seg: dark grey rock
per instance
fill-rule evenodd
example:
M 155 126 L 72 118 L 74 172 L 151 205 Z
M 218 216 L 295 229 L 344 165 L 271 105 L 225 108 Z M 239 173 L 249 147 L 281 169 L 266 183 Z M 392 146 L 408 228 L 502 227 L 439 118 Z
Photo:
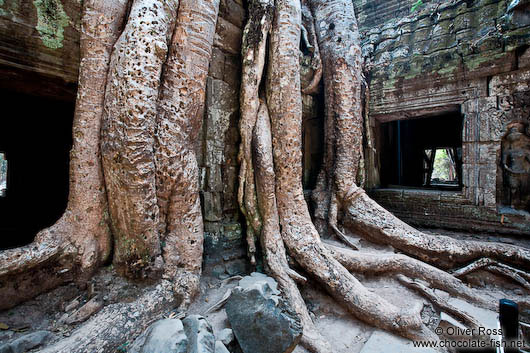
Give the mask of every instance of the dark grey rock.
M 151 353 L 155 352 L 160 353 L 187 353 L 188 342 L 182 321 L 178 319 L 163 319 L 154 323 L 136 339 L 127 352 L 134 353 Z
M 227 263 L 226 266 L 226 272 L 231 276 L 248 273 L 246 270 L 247 266 L 247 262 L 245 260 L 241 259 L 237 259 Z
M 215 339 L 212 328 L 205 318 L 199 315 L 192 315 L 187 317 L 183 321 L 184 329 L 188 338 L 188 349 L 187 353 L 215 353 Z
M 41 346 L 55 337 L 51 332 L 47 331 L 38 331 L 22 336 L 9 343 L 4 344 L 0 346 L 0 353 L 23 353 L 30 350 Z
M 216 335 L 217 340 L 221 341 L 225 346 L 226 346 L 230 345 L 233 341 L 235 337 L 234 336 L 233 330 L 229 328 L 226 328 L 222 330 Z
M 250 276 L 244 277 L 234 289 L 226 305 L 227 315 L 235 336 L 244 353 L 291 353 L 299 342 L 302 335 L 302 326 L 298 316 L 279 295 L 276 282 L 271 278 L 259 273 L 254 273 Z

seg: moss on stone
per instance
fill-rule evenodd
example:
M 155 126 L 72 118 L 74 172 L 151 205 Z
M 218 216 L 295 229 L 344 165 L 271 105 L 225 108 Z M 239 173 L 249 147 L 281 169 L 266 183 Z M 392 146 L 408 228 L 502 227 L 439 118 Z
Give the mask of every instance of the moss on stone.
M 5 4 L 4 0 L 0 0 L 0 16 L 6 16 L 8 14 L 7 11 L 3 8 Z
M 60 0 L 35 0 L 33 3 L 37 10 L 37 14 L 38 22 L 36 28 L 44 45 L 49 48 L 56 49 L 63 47 L 64 33 L 64 27 L 69 26 L 69 18 L 64 10 Z

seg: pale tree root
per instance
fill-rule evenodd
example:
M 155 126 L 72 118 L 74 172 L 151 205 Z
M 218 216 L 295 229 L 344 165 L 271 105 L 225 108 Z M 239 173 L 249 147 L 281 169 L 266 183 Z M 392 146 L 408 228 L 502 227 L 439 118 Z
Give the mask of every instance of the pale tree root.
M 288 301 L 293 309 L 298 313 L 301 319 L 303 330 L 302 345 L 312 352 L 319 353 L 332 352 L 330 345 L 321 335 L 315 326 L 310 316 L 304 301 L 296 285 L 296 281 L 305 282 L 305 278 L 289 268 L 284 245 L 279 227 L 279 220 L 275 192 L 275 178 L 273 160 L 270 120 L 266 104 L 262 101 L 259 109 L 253 142 L 256 162 L 256 176 L 259 206 L 262 213 L 264 221 L 261 236 L 261 242 L 268 271 L 277 281 L 284 296 Z
M 401 274 L 411 278 L 420 279 L 428 283 L 431 287 L 445 291 L 454 296 L 476 304 L 481 307 L 496 311 L 497 309 L 497 303 L 488 300 L 454 276 L 442 270 L 418 260 L 402 254 L 385 254 L 358 252 L 326 244 L 335 259 L 351 272 L 366 275 L 376 275 L 378 274 L 391 275 Z
M 274 9 L 272 1 L 251 1 L 250 6 L 250 18 L 244 30 L 242 55 L 243 59 L 241 94 L 240 102 L 241 106 L 240 132 L 242 137 L 239 156 L 241 166 L 238 199 L 252 234 L 246 236 L 249 243 L 249 256 L 253 258 L 255 249 L 253 232 L 257 232 L 261 242 L 266 270 L 278 283 L 284 297 L 299 315 L 303 329 L 301 344 L 313 353 L 331 353 L 331 347 L 323 338 L 314 325 L 301 295 L 294 280 L 303 282 L 305 278 L 289 268 L 283 243 L 280 233 L 275 194 L 275 178 L 273 162 L 270 120 L 265 102 L 259 98 L 259 90 L 265 61 L 267 37 L 271 26 Z
M 78 90 L 73 126 L 73 146 L 70 156 L 70 185 L 68 203 L 66 210 L 60 219 L 52 226 L 39 232 L 32 244 L 23 247 L 0 252 L 0 309 L 5 309 L 72 280 L 82 283 L 89 279 L 99 265 L 106 261 L 110 253 L 111 241 L 107 213 L 107 202 L 101 169 L 99 145 L 99 135 L 105 88 L 111 52 L 121 30 L 127 9 L 127 1 L 123 0 L 106 1 L 102 0 L 86 0 L 83 5 L 83 12 L 81 22 L 80 49 L 81 59 L 79 71 Z
M 0 252 L 0 310 L 7 309 L 32 298 L 39 294 L 76 279 L 74 271 L 77 258 L 77 252 L 75 247 L 61 237 L 54 237 L 49 233 L 41 233 L 32 244 L 18 248 Z
M 513 280 L 525 288 L 525 289 L 530 290 L 530 276 L 528 273 L 504 264 L 489 258 L 483 258 L 473 262 L 465 267 L 458 269 L 452 272 L 453 276 L 461 278 L 467 274 L 480 269 L 484 269 L 495 273 L 503 275 Z
M 426 234 L 417 230 L 400 220 L 363 193 L 353 202 L 348 203 L 344 209 L 343 223 L 355 233 L 372 242 L 388 244 L 411 256 L 445 269 L 450 269 L 459 264 L 464 264 L 485 257 L 525 269 L 530 269 L 530 249 L 523 248 L 511 245 L 489 242 L 458 240 L 447 236 Z
M 133 0 L 127 23 L 116 44 L 112 55 L 106 92 L 101 138 L 102 163 L 109 204 L 112 232 L 114 236 L 114 251 L 113 262 L 117 271 L 124 276 L 135 278 L 157 277 L 162 270 L 162 260 L 158 230 L 159 218 L 156 190 L 154 150 L 154 135 L 156 123 L 161 77 L 176 19 L 178 2 L 163 0 Z
M 239 123 L 239 128 L 241 139 L 238 160 L 240 164 L 238 195 L 238 203 L 247 223 L 247 238 L 248 254 L 252 264 L 255 264 L 256 245 L 255 238 L 260 235 L 262 226 L 258 207 L 252 153 L 252 140 L 259 107 L 259 88 L 265 63 L 267 38 L 271 25 L 271 18 L 274 7 L 272 1 L 250 1 L 249 6 L 249 19 L 244 29 L 242 41 L 242 56 L 243 60 L 242 71 L 242 81 L 240 95 L 240 107 L 241 115 Z
M 143 331 L 153 322 L 161 318 L 163 314 L 174 307 L 176 302 L 173 292 L 174 284 L 169 281 L 162 280 L 158 285 L 146 288 L 139 298 L 132 302 L 111 304 L 105 307 L 77 329 L 68 337 L 63 339 L 40 351 L 44 353 L 78 353 L 111 352 L 118 351 L 118 348 L 123 347 Z
M 310 95 L 313 94 L 317 94 L 319 90 L 319 86 L 322 76 L 323 71 L 321 57 L 315 29 L 314 19 L 309 8 L 306 4 L 306 1 L 302 1 L 302 38 L 306 46 L 312 55 L 311 62 L 311 67 L 313 70 L 313 75 L 311 81 L 304 87 L 302 87 L 302 93 Z
M 426 298 L 436 307 L 440 310 L 445 312 L 450 315 L 462 322 L 466 326 L 473 329 L 479 329 L 479 327 L 484 327 L 481 323 L 467 313 L 451 305 L 437 295 L 429 288 L 425 286 L 418 282 L 416 282 L 407 277 L 403 275 L 398 275 L 397 277 L 398 281 L 406 286 L 411 289 L 416 291 Z
M 181 301 L 180 308 L 185 309 L 198 292 L 202 264 L 204 231 L 199 192 L 199 171 L 195 149 L 202 122 L 204 107 L 206 83 L 219 7 L 219 0 L 180 0 L 177 19 L 167 59 L 164 65 L 156 122 L 155 155 L 157 199 L 160 213 L 160 235 L 164 265 L 163 277 L 175 282 L 175 294 Z

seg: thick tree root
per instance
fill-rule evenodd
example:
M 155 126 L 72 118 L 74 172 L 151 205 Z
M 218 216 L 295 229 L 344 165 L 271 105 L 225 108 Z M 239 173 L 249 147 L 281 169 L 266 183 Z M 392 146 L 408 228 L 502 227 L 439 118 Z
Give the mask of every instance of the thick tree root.
M 485 327 L 475 319 L 465 312 L 449 304 L 444 300 L 437 295 L 429 288 L 402 275 L 398 275 L 397 278 L 400 282 L 409 288 L 414 290 L 418 292 L 423 296 L 427 298 L 432 304 L 440 310 L 443 311 L 457 319 L 470 328 L 479 330 L 479 327 Z
M 155 174 L 154 137 L 157 114 L 157 106 L 163 65 L 166 59 L 170 39 L 173 33 L 178 3 L 172 0 L 133 0 L 128 21 L 113 51 L 106 93 L 101 140 L 102 159 L 111 217 L 111 227 L 114 238 L 114 255 L 113 262 L 120 273 L 129 277 L 143 277 L 162 271 L 162 263 L 158 230 L 159 220 L 159 208 L 157 203 Z
M 401 274 L 411 278 L 420 279 L 426 281 L 431 287 L 445 291 L 456 297 L 459 297 L 484 308 L 497 311 L 497 303 L 487 300 L 474 290 L 466 286 L 462 281 L 450 274 L 444 271 L 423 262 L 401 254 L 382 254 L 359 252 L 349 250 L 327 244 L 327 247 L 331 252 L 334 258 L 338 260 L 345 268 L 354 273 L 369 275 L 376 275 L 380 274 L 389 275 Z
M 270 122 L 266 103 L 259 100 L 259 89 L 265 61 L 267 37 L 270 29 L 274 8 L 271 2 L 252 1 L 250 15 L 260 14 L 257 18 L 251 17 L 245 28 L 243 40 L 243 70 L 241 90 L 241 113 L 240 130 L 242 138 L 239 157 L 241 165 L 240 174 L 240 186 L 238 195 L 240 206 L 247 219 L 247 223 L 252 231 L 259 233 L 267 271 L 278 283 L 283 295 L 290 305 L 300 316 L 303 329 L 302 345 L 314 353 L 331 353 L 331 348 L 316 329 L 294 280 L 304 281 L 305 279 L 289 268 L 283 243 L 280 233 L 275 194 L 275 178 L 273 162 Z M 249 241 L 249 253 L 252 260 L 255 249 L 253 232 L 246 236 Z M 263 223 L 258 219 L 263 217 Z
M 261 236 L 261 240 L 267 266 L 270 273 L 277 281 L 284 296 L 293 308 L 299 315 L 301 319 L 303 330 L 302 345 L 314 353 L 320 353 L 331 352 L 331 348 L 318 331 L 313 323 L 303 299 L 294 281 L 306 280 L 294 271 L 290 269 L 287 260 L 286 253 L 279 226 L 279 220 L 275 192 L 275 178 L 273 160 L 270 120 L 266 104 L 262 101 L 258 114 L 253 143 L 255 152 L 258 199 L 260 209 L 263 215 L 264 222 Z
M 77 273 L 74 269 L 77 262 L 77 250 L 71 243 L 58 236 L 53 236 L 48 230 L 40 233 L 32 244 L 19 248 L 7 250 L 0 252 L 0 310 L 7 309 L 67 282 L 72 281 Z
M 242 56 L 243 60 L 242 71 L 242 80 L 240 96 L 240 108 L 241 114 L 239 125 L 241 140 L 238 158 L 240 165 L 238 193 L 238 203 L 247 223 L 247 238 L 248 254 L 252 264 L 256 263 L 255 255 L 256 251 L 255 238 L 260 235 L 262 227 L 260 214 L 258 208 L 252 152 L 252 140 L 259 108 L 259 89 L 265 63 L 267 38 L 270 30 L 273 7 L 273 1 L 251 1 L 249 14 L 251 17 L 245 27 L 243 34 Z
M 105 307 L 77 329 L 68 337 L 40 351 L 44 353 L 78 353 L 111 352 L 117 351 L 120 346 L 130 342 L 153 322 L 160 318 L 164 312 L 174 307 L 175 303 L 173 292 L 173 282 L 162 280 L 160 284 L 149 288 L 134 302 L 111 304 Z
M 347 202 L 343 223 L 354 232 L 372 242 L 387 244 L 425 262 L 430 263 L 445 269 L 452 269 L 458 264 L 467 263 L 485 257 L 490 258 L 525 269 L 530 269 L 530 249 L 522 248 L 512 245 L 487 242 L 458 240 L 450 237 L 423 233 L 417 230 L 400 220 L 363 193 L 353 202 Z

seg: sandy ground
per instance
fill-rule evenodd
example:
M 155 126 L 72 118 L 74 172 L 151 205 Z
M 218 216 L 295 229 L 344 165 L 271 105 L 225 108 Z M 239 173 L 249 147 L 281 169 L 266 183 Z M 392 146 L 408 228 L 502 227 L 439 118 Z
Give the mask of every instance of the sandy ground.
M 58 339 L 69 335 L 76 326 L 68 326 L 62 322 L 68 316 L 64 310 L 78 302 L 80 306 L 94 295 L 99 295 L 108 303 L 120 301 L 132 301 L 141 290 L 143 286 L 130 283 L 116 276 L 110 266 L 101 270 L 88 288 L 80 289 L 73 284 L 66 285 L 12 309 L 0 312 L 0 334 L 0 342 L 9 341 L 21 335 L 38 330 L 49 330 L 56 334 Z M 301 290 L 313 318 L 322 335 L 332 344 L 334 353 L 358 353 L 376 330 L 370 326 L 361 322 L 347 312 L 328 295 L 313 281 L 309 281 Z M 207 267 L 201 281 L 201 292 L 189 309 L 189 313 L 205 315 L 216 333 L 230 326 L 224 309 L 207 314 L 208 309 L 223 297 L 227 290 L 237 285 L 237 280 L 221 280 L 211 275 Z M 417 301 L 423 301 L 425 305 L 422 315 L 424 322 L 433 328 L 437 327 L 439 320 L 439 313 L 426 301 L 415 293 L 404 287 L 391 277 L 359 277 L 360 281 L 371 290 L 398 306 L 405 308 L 413 306 Z M 478 272 L 469 279 L 484 295 L 495 299 L 506 298 L 515 299 L 527 295 L 518 285 L 497 276 L 484 272 Z M 491 235 L 474 235 L 436 230 L 426 230 L 432 233 L 441 233 L 459 238 L 500 241 L 530 248 L 530 239 L 499 237 Z M 350 234 L 353 241 L 359 245 L 360 251 L 375 251 L 385 253 L 393 252 L 393 248 L 374 245 Z M 294 352 L 305 353 L 305 349 L 297 347 Z

